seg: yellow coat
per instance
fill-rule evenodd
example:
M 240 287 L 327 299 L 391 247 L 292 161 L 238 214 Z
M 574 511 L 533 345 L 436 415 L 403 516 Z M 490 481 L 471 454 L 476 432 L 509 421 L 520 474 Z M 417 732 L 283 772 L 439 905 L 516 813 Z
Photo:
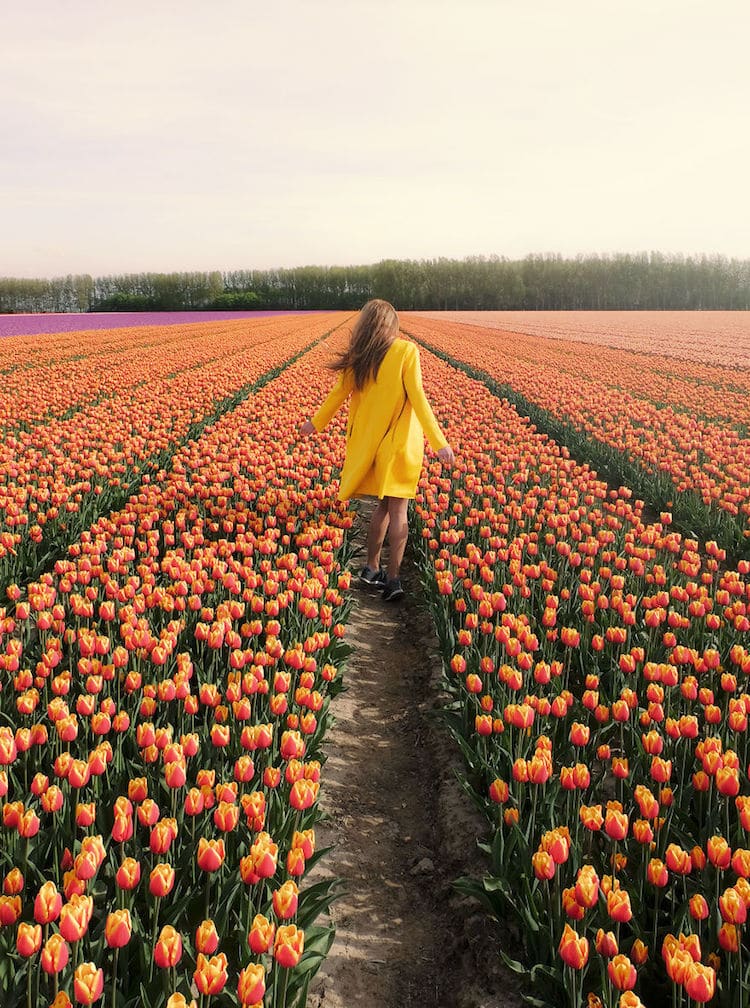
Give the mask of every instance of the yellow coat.
M 422 466 L 425 433 L 434 451 L 447 444 L 423 390 L 418 346 L 414 343 L 398 337 L 389 348 L 378 371 L 375 381 L 370 381 L 360 390 L 355 389 L 352 370 L 343 371 L 321 407 L 311 419 L 318 432 L 325 427 L 347 398 L 351 394 L 347 429 L 346 456 L 340 479 L 339 500 L 360 496 L 414 498 Z

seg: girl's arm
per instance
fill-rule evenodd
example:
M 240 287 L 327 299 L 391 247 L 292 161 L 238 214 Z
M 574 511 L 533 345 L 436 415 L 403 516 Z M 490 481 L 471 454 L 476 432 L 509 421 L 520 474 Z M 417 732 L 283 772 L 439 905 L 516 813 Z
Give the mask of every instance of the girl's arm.
M 442 432 L 423 390 L 421 370 L 418 346 L 412 342 L 410 351 L 407 355 L 404 366 L 404 384 L 407 395 L 416 416 L 426 435 L 431 447 L 436 451 L 445 448 L 448 444 L 447 440 Z
M 337 380 L 330 392 L 310 421 L 305 422 L 312 425 L 315 431 L 323 430 L 351 393 L 353 386 L 353 377 L 349 371 L 344 371 L 339 373 Z

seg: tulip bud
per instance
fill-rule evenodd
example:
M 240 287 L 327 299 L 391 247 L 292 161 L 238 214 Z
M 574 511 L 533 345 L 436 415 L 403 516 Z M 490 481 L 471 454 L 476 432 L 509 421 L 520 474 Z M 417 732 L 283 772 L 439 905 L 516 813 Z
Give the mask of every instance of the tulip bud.
M 20 955 L 27 958 L 33 955 L 40 949 L 42 941 L 42 927 L 38 924 L 32 924 L 21 922 L 18 926 L 16 942 L 16 948 Z
M 202 953 L 198 953 L 196 967 L 193 976 L 196 987 L 202 995 L 211 996 L 220 992 L 226 984 L 228 976 L 227 971 L 227 956 L 223 953 L 208 958 Z
M 589 953 L 589 943 L 585 937 L 580 937 L 570 925 L 566 923 L 558 948 L 559 954 L 565 964 L 570 967 L 577 970 L 581 969 L 587 964 Z
M 182 958 L 183 947 L 182 938 L 179 932 L 172 925 L 165 925 L 161 930 L 159 937 L 154 948 L 154 962 L 161 968 L 170 968 L 176 966 Z
M 91 1005 L 101 997 L 104 983 L 103 970 L 91 962 L 83 962 L 76 968 L 74 976 L 74 995 L 77 1002 L 82 1005 Z
M 202 922 L 198 927 L 196 931 L 195 944 L 196 951 L 209 955 L 212 955 L 218 947 L 219 939 L 217 931 L 213 921 L 209 919 Z
M 274 944 L 274 958 L 279 965 L 285 968 L 292 968 L 297 965 L 304 950 L 304 931 L 292 924 L 281 926 L 277 929 Z
M 132 931 L 132 924 L 130 912 L 126 909 L 119 909 L 109 913 L 105 926 L 105 936 L 108 947 L 118 948 L 122 947 L 128 943 L 131 937 Z
M 265 992 L 265 967 L 261 964 L 250 964 L 241 971 L 238 978 L 238 997 L 242 1008 L 252 1008 L 256 1005 L 262 1003 Z

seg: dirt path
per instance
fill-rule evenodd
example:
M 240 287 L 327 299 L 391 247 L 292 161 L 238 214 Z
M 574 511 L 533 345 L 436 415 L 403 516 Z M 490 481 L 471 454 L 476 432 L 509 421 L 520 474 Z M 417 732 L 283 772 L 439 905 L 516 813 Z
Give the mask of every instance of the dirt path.
M 500 971 L 496 949 L 499 938 L 484 915 L 457 897 L 450 884 L 460 874 L 481 873 L 484 865 L 474 845 L 484 826 L 453 777 L 455 754 L 452 742 L 431 713 L 439 704 L 440 661 L 433 626 L 418 604 L 419 586 L 412 566 L 407 562 L 402 573 L 408 599 L 398 605 L 383 603 L 377 590 L 359 587 L 347 639 L 356 648 L 345 674 L 347 689 L 334 702 L 335 723 L 328 742 L 321 803 L 331 820 L 317 830 L 319 846 L 336 845 L 323 860 L 317 875 L 343 878 L 346 892 L 331 908 L 337 935 L 329 956 L 311 985 L 307 1008 L 515 1008 L 520 1002 L 517 980 Z

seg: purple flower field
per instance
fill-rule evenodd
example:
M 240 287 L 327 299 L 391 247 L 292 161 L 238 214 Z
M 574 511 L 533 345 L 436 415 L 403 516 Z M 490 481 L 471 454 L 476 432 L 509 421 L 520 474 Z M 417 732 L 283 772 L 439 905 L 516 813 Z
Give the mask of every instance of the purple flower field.
M 292 310 L 280 311 L 249 311 L 218 311 L 134 312 L 16 314 L 0 314 L 0 337 L 7 336 L 46 334 L 74 331 L 142 326 L 195 323 L 226 319 L 257 318 L 288 314 L 309 314 L 313 312 Z

